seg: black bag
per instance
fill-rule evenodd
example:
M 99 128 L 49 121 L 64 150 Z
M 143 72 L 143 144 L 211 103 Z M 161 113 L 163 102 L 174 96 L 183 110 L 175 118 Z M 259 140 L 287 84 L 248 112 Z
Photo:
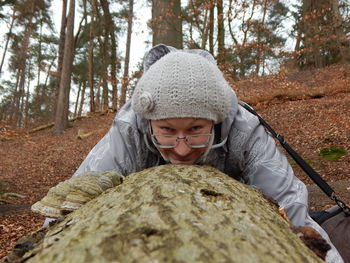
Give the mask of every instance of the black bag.
M 333 244 L 341 255 L 345 263 L 350 263 L 350 217 L 346 215 L 342 208 L 337 205 L 323 211 L 310 212 L 310 216 L 326 231 L 329 237 Z
M 261 124 L 269 131 L 271 135 L 279 141 L 281 145 L 303 170 L 320 188 L 328 197 L 336 203 L 336 205 L 329 209 L 322 211 L 309 212 L 310 216 L 326 231 L 330 239 L 342 257 L 345 263 L 350 263 L 350 209 L 335 193 L 328 183 L 323 180 L 319 174 L 296 153 L 285 141 L 284 137 L 274 131 L 259 114 L 256 113 L 250 106 L 243 102 L 239 102 L 241 106 L 251 113 L 257 116 Z

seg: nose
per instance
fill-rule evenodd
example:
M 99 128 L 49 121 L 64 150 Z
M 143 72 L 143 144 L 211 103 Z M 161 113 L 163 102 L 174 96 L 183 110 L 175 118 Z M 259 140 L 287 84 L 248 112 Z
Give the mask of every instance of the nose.
M 180 139 L 178 142 L 178 144 L 174 149 L 175 153 L 180 156 L 185 156 L 191 152 L 192 148 L 187 145 L 184 139 Z

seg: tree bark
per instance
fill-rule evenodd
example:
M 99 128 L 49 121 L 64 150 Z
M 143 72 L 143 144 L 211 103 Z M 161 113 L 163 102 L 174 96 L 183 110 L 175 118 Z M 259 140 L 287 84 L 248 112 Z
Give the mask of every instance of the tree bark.
M 67 110 L 69 106 L 69 93 L 70 89 L 71 77 L 72 66 L 74 55 L 74 26 L 75 4 L 75 0 L 70 0 L 69 15 L 68 13 L 67 23 L 66 38 L 64 48 L 64 55 L 63 59 L 62 70 L 60 80 L 59 93 L 56 111 L 55 114 L 55 123 L 53 131 L 53 135 L 58 135 L 62 133 L 64 129 L 68 127 L 68 112 Z
M 323 262 L 313 252 L 306 247 L 292 230 L 289 223 L 277 213 L 277 207 L 265 199 L 260 192 L 233 179 L 209 166 L 165 165 L 156 167 L 127 176 L 122 184 L 105 192 L 48 229 L 46 233 L 41 230 L 34 235 L 44 237 L 38 239 L 36 248 L 26 254 L 23 260 L 28 262 L 187 262 Z
M 107 81 L 108 67 L 108 55 L 107 57 L 108 49 L 108 41 L 109 35 L 105 27 L 107 25 L 103 22 L 102 24 L 104 28 L 104 35 L 103 40 L 100 36 L 98 39 L 99 39 L 101 58 L 101 76 L 102 92 L 102 96 L 101 111 L 108 111 L 109 106 L 108 85 Z
M 152 0 L 152 21 L 151 25 L 153 33 L 153 46 L 161 43 L 172 46 L 176 48 L 182 48 L 182 29 L 181 6 L 181 0 Z
M 57 109 L 58 96 L 59 96 L 60 81 L 62 69 L 63 59 L 64 53 L 64 49 L 66 33 L 67 17 L 66 18 L 67 10 L 67 0 L 62 0 L 62 4 L 61 21 L 60 36 L 58 54 L 58 60 L 57 71 L 59 75 L 56 88 L 55 95 L 54 116 Z
M 225 31 L 224 24 L 223 2 L 223 0 L 217 0 L 217 11 L 218 39 L 218 47 L 217 58 L 218 64 L 223 64 L 225 60 L 225 39 L 224 35 Z
M 77 94 L 76 99 L 74 110 L 74 117 L 78 116 L 77 115 L 78 109 L 79 100 L 82 87 L 82 82 L 80 79 L 79 83 L 78 90 Z
M 81 96 L 79 108 L 78 112 L 78 116 L 79 118 L 82 114 L 83 107 L 84 103 L 85 95 L 86 85 L 86 81 L 84 81 L 83 84 Z
M 214 57 L 214 14 L 215 4 L 216 3 L 212 2 L 209 12 L 210 12 L 209 15 L 209 51 Z M 211 0 L 213 1 L 215 0 Z
M 94 0 L 90 0 L 90 18 L 89 39 L 88 60 L 88 80 L 90 92 L 90 112 L 95 112 L 96 108 L 95 102 L 94 85 L 94 57 L 93 59 L 94 53 L 94 45 L 95 31 L 94 27 L 95 23 L 94 22 L 95 18 L 95 14 L 94 10 L 95 8 L 94 4 Z
M 255 61 L 256 59 L 255 65 L 256 63 L 256 71 L 255 69 L 256 76 L 259 76 L 259 74 L 261 63 L 264 67 L 264 61 L 263 57 L 264 51 L 262 47 L 261 48 L 262 43 L 261 42 L 262 37 L 262 33 L 263 32 L 259 31 L 257 33 L 257 44 L 258 44 L 256 57 Z M 267 13 L 268 4 L 269 4 L 268 0 L 263 0 L 262 2 L 263 14 L 261 22 L 262 27 L 265 27 L 265 21 Z
M 110 77 L 112 89 L 112 107 L 113 111 L 117 111 L 117 100 L 118 96 L 117 91 L 117 64 L 116 66 L 117 60 L 117 56 L 116 52 L 117 46 L 115 36 L 115 24 L 110 13 L 109 6 L 109 4 L 107 0 L 100 0 L 102 8 L 103 9 L 106 28 L 105 29 L 108 33 L 108 34 L 111 41 L 110 51 L 111 49 L 110 56 Z
M 111 76 L 112 94 L 112 107 L 113 111 L 117 111 L 118 109 L 118 81 L 116 75 L 117 77 L 117 47 L 116 38 L 114 30 L 113 29 L 110 33 L 111 43 L 111 55 L 110 53 L 111 59 L 111 65 L 110 72 Z
M 134 17 L 133 10 L 134 0 L 129 0 L 129 6 L 128 23 L 127 38 L 126 47 L 126 51 L 124 63 L 124 76 L 123 74 L 121 93 L 119 106 L 120 108 L 125 104 L 126 100 L 126 94 L 127 88 L 129 84 L 129 66 L 130 58 L 131 38 L 132 33 L 133 15 Z
M 13 12 L 11 22 L 9 29 L 9 31 L 6 35 L 6 41 L 5 45 L 1 62 L 0 67 L 0 76 L 1 78 L 2 70 L 5 58 L 7 52 L 8 46 L 12 33 L 14 23 L 16 19 L 15 12 L 16 14 L 15 8 L 13 8 Z
M 29 45 L 30 41 L 30 37 L 32 33 L 33 27 L 33 19 L 35 7 L 35 2 L 33 2 L 31 6 L 29 18 L 28 16 L 28 23 L 25 30 L 22 43 L 20 54 L 20 62 L 19 66 L 17 75 L 18 74 L 17 78 L 18 80 L 16 90 L 18 93 L 16 94 L 15 101 L 14 106 L 15 104 L 15 114 L 14 114 L 17 126 L 21 126 L 22 114 L 21 110 L 22 106 L 21 107 L 21 102 L 25 94 L 25 87 L 26 67 L 28 55 Z
M 345 33 L 344 26 L 344 22 L 339 10 L 339 0 L 330 0 L 330 2 L 332 9 L 332 13 L 334 21 L 333 24 L 334 31 L 336 36 L 337 36 L 336 41 L 338 51 L 339 49 L 340 57 L 340 62 L 344 63 L 349 62 L 350 58 L 350 54 L 349 50 L 350 42 Z

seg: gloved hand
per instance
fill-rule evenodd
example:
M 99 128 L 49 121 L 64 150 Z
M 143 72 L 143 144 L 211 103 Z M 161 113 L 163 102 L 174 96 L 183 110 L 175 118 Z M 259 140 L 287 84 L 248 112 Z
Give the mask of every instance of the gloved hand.
M 75 176 L 65 181 L 60 183 L 54 187 L 52 187 L 44 198 L 32 205 L 31 210 L 47 217 L 57 218 L 67 214 L 79 208 L 86 203 L 99 195 L 105 190 L 116 186 L 122 183 L 124 177 L 114 171 L 109 171 L 104 173 L 94 172 L 87 172 L 78 176 Z

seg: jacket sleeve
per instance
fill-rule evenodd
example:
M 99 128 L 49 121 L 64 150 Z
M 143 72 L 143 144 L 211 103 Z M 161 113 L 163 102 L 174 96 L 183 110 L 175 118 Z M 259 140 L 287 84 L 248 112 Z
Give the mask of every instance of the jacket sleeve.
M 260 190 L 266 195 L 278 201 L 279 205 L 285 208 L 288 216 L 294 226 L 302 226 L 307 225 L 312 227 L 316 230 L 331 244 L 332 248 L 327 254 L 326 261 L 334 263 L 339 262 L 343 262 L 341 257 L 330 241 L 327 234 L 316 222 L 312 220 L 308 213 L 308 193 L 305 185 L 299 179 L 295 177 L 292 169 L 285 156 L 276 146 L 275 141 L 272 137 L 259 122 L 255 116 L 253 117 L 249 116 L 247 121 L 249 130 L 244 153 L 245 157 L 245 167 L 243 170 L 243 180 L 248 184 Z
M 136 128 L 128 123 L 116 118 L 115 118 L 111 127 L 107 134 L 97 143 L 75 173 L 74 176 L 78 175 L 87 171 L 93 171 L 102 172 L 112 170 L 114 170 L 125 176 L 140 169 L 141 164 L 137 149 L 140 148 L 140 135 Z

